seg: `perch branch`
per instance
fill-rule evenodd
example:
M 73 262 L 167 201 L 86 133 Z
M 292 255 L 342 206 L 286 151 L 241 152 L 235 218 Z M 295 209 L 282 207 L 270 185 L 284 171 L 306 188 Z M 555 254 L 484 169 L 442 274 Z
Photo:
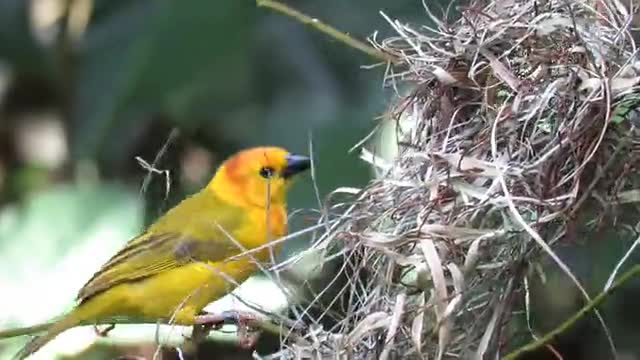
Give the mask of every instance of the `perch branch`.
M 247 325 L 258 330 L 278 336 L 291 333 L 290 336 L 297 337 L 295 333 L 295 328 L 288 326 L 289 325 L 275 323 L 268 319 L 260 319 L 256 318 L 249 321 Z M 13 328 L 4 330 L 0 330 L 0 339 L 10 338 L 27 335 L 31 335 L 46 331 L 54 323 L 52 322 L 45 323 L 29 327 Z M 116 321 L 115 323 L 112 321 L 93 323 L 84 323 L 79 326 L 92 325 L 99 325 L 124 324 L 128 325 L 137 324 L 149 324 L 145 322 L 140 322 L 126 321 Z M 167 323 L 160 323 L 163 325 L 173 326 L 173 324 Z
M 369 45 L 331 26 L 298 11 L 280 2 L 271 0 L 256 0 L 256 6 L 268 8 L 294 19 L 303 24 L 311 27 L 348 46 L 358 50 L 372 57 L 386 62 L 397 63 L 396 58 Z
M 506 360 L 514 360 L 525 354 L 525 353 L 533 351 L 547 344 L 555 337 L 566 331 L 588 313 L 597 307 L 611 294 L 629 280 L 635 276 L 640 275 L 640 265 L 636 265 L 621 275 L 618 280 L 614 282 L 612 286 L 601 292 L 572 316 L 554 329 L 542 337 L 523 346 L 506 355 L 503 359 Z

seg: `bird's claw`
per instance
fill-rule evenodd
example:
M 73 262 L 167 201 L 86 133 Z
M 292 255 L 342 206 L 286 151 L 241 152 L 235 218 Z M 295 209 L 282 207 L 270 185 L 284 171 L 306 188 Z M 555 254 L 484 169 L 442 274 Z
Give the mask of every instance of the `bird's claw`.
M 108 326 L 103 329 L 100 329 L 97 324 L 93 326 L 95 334 L 100 337 L 107 337 L 110 331 L 111 331 L 115 328 L 115 324 L 109 324 Z
M 260 330 L 252 329 L 247 326 L 240 327 L 239 325 L 238 332 L 239 344 L 240 348 L 247 350 L 253 349 L 257 343 L 261 332 Z
M 221 313 L 221 315 L 224 319 L 225 323 L 233 324 L 244 327 L 248 327 L 257 320 L 255 315 L 249 312 L 245 312 L 232 310 L 228 310 Z
M 225 324 L 234 324 L 240 326 L 248 326 L 257 319 L 253 314 L 248 312 L 244 312 L 232 310 L 228 310 L 220 313 L 207 313 L 197 316 L 195 320 L 195 325 L 210 325 L 215 327 L 219 327 Z
M 240 340 L 239 346 L 244 349 L 252 349 L 257 342 L 260 333 L 252 324 L 257 320 L 254 314 L 247 312 L 233 310 L 229 310 L 218 313 L 206 313 L 196 317 L 195 324 L 200 327 L 200 331 L 198 331 L 198 335 L 201 335 L 204 331 L 204 337 L 213 328 L 219 329 L 223 324 L 235 324 L 238 328 L 238 336 Z

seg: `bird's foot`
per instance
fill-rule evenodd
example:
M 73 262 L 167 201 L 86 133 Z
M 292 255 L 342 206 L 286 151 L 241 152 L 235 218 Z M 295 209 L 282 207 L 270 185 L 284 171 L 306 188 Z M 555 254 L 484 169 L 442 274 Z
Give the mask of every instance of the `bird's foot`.
M 195 322 L 196 325 L 210 325 L 214 327 L 220 327 L 225 324 L 234 324 L 240 326 L 247 326 L 251 324 L 257 320 L 254 314 L 249 312 L 230 310 L 228 311 L 224 311 L 220 313 L 205 313 L 196 317 Z
M 239 345 L 241 349 L 249 350 L 254 349 L 257 342 L 261 333 L 260 330 L 250 326 L 248 324 L 243 326 L 238 325 L 238 329 L 237 333 L 239 341 Z
M 238 336 L 240 341 L 239 346 L 245 349 L 252 349 L 255 345 L 259 337 L 259 330 L 252 326 L 258 320 L 252 313 L 232 310 L 219 313 L 207 313 L 197 316 L 195 320 L 196 329 L 200 329 L 197 335 L 200 336 L 205 337 L 211 329 L 215 328 L 218 329 L 225 324 L 235 324 L 238 328 Z
M 102 337 L 107 337 L 110 331 L 111 331 L 115 328 L 115 324 L 109 324 L 108 326 L 103 329 L 100 329 L 98 325 L 94 325 L 94 331 L 97 336 Z

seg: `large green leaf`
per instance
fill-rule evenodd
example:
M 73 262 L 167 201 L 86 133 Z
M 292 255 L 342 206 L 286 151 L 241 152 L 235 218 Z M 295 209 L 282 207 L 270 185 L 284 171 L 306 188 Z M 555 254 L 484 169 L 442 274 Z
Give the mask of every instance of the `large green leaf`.
M 254 10 L 252 2 L 196 0 L 185 2 L 165 0 L 150 0 L 131 3 L 103 16 L 90 26 L 79 62 L 76 93 L 73 105 L 72 117 L 75 124 L 72 148 L 79 157 L 93 157 L 118 145 L 118 135 L 111 132 L 117 122 L 140 120 L 145 114 L 161 110 L 167 110 L 178 118 L 189 107 L 190 99 L 216 83 L 219 90 L 211 97 L 212 102 L 228 103 L 229 99 L 241 97 L 248 88 L 246 77 L 249 72 L 249 54 L 251 21 Z

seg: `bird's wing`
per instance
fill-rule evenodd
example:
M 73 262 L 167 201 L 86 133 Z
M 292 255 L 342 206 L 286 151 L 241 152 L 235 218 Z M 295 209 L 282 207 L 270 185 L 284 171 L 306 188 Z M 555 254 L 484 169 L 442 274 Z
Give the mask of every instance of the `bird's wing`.
M 231 238 L 233 230 L 237 228 L 238 222 L 243 220 L 241 215 L 234 211 L 219 213 L 214 219 L 201 212 L 191 213 L 189 219 L 184 219 L 184 229 L 193 229 L 198 227 L 196 221 L 206 222 L 207 230 L 191 231 L 192 235 L 185 231 L 169 231 L 167 226 L 154 228 L 132 239 L 101 268 L 83 287 L 78 294 L 77 299 L 83 301 L 107 289 L 119 284 L 140 280 L 183 265 L 193 261 L 206 261 L 210 262 L 221 261 L 242 252 Z M 179 216 L 179 211 L 172 213 Z M 200 234 L 196 237 L 193 233 Z

